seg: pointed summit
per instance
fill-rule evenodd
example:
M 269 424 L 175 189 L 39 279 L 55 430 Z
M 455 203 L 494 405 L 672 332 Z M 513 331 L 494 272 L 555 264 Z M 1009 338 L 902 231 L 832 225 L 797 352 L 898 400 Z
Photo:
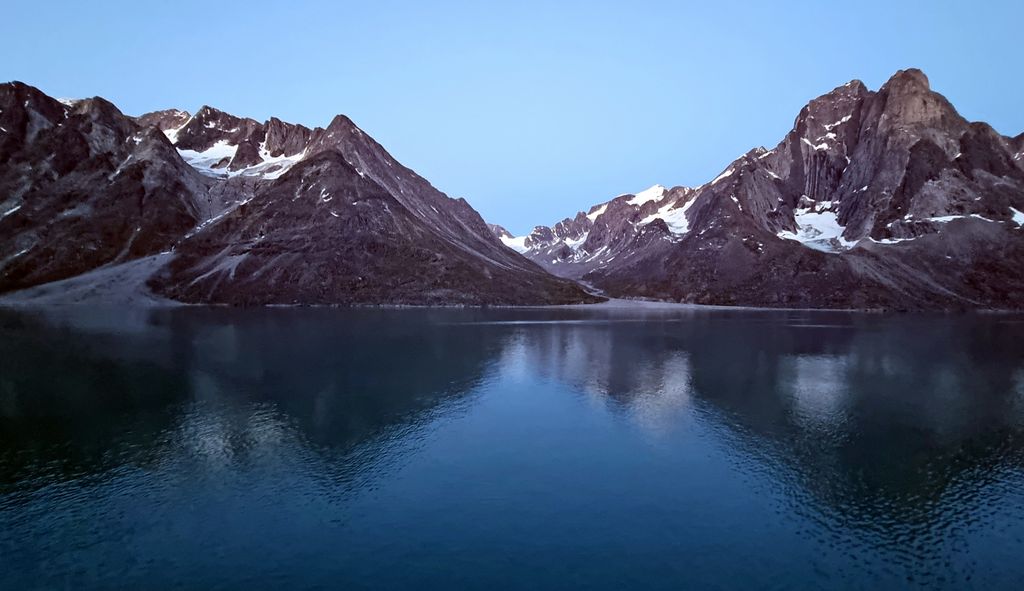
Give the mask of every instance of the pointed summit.
M 95 271 L 121 273 L 123 264 L 146 256 L 146 276 L 133 275 L 132 289 L 186 302 L 241 304 L 550 304 L 600 301 L 572 282 L 555 277 L 505 247 L 464 199 L 450 199 L 395 159 L 344 115 L 336 117 L 328 128 L 314 130 L 273 119 L 264 124 L 204 105 L 193 118 L 180 111 L 164 111 L 131 119 L 103 99 L 86 99 L 68 107 L 28 86 L 0 85 L 0 293 Z
M 693 190 L 673 188 L 662 199 L 628 208 L 627 198 L 601 203 L 590 209 L 592 222 L 582 240 L 568 233 L 565 222 L 536 229 L 525 243 L 525 255 L 558 275 L 576 278 L 616 297 L 671 299 L 698 303 L 773 306 L 933 308 L 1020 307 L 1016 302 L 1024 291 L 1024 275 L 1019 266 L 1001 263 L 1024 258 L 1024 232 L 1020 231 L 1024 208 L 1024 137 L 1002 137 L 985 124 L 967 124 L 943 96 L 931 90 L 927 77 L 917 68 L 899 71 L 875 93 L 855 79 L 808 102 L 781 143 L 771 150 L 753 149 L 731 163 L 717 178 Z
M 176 109 L 167 109 L 157 111 L 149 112 L 135 118 L 136 123 L 145 127 L 151 126 L 163 131 L 179 128 L 187 122 L 191 116 L 189 112 Z
M 916 68 L 910 68 L 898 71 L 882 86 L 882 90 L 900 90 L 920 92 L 926 92 L 931 90 L 929 80 L 925 73 L 921 70 Z

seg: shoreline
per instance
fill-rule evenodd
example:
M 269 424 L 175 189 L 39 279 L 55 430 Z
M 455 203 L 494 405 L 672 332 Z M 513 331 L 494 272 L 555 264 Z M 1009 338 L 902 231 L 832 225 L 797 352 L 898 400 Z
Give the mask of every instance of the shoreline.
M 689 311 L 764 311 L 835 312 L 865 314 L 920 314 L 925 315 L 996 314 L 1005 315 L 1024 314 L 1024 310 L 973 308 L 944 309 L 836 308 L 789 306 L 784 307 L 687 303 L 642 299 L 614 298 L 598 293 L 590 293 L 608 299 L 595 303 L 548 304 L 423 304 L 377 303 L 321 304 L 289 303 L 242 305 L 216 303 L 187 303 L 161 297 L 150 292 L 146 285 L 147 279 L 174 254 L 164 253 L 96 269 L 80 275 L 0 295 L 0 309 L 51 309 L 86 308 L 165 309 L 201 307 L 220 308 L 331 308 L 372 309 L 461 309 L 620 311 L 634 310 Z
M 207 308 L 243 310 L 248 309 L 288 309 L 307 308 L 311 309 L 448 310 L 466 309 L 489 310 L 525 310 L 550 311 L 561 310 L 584 311 L 678 311 L 805 312 L 859 314 L 866 315 L 937 315 L 946 316 L 979 314 L 994 315 L 1024 315 L 1024 310 L 1003 309 L 889 309 L 854 308 L 780 307 L 686 303 L 622 298 L 610 298 L 603 302 L 588 304 L 533 304 L 519 305 L 497 304 L 403 304 L 389 303 L 369 304 L 365 303 L 347 304 L 308 304 L 304 303 L 286 304 L 277 303 L 250 305 L 239 305 L 220 303 L 187 303 L 163 298 L 150 294 L 135 294 L 130 298 L 90 298 L 66 301 L 48 294 L 37 297 L 15 297 L 35 288 L 0 296 L 0 310 L 51 310 L 120 308 L 131 310 L 158 310 Z

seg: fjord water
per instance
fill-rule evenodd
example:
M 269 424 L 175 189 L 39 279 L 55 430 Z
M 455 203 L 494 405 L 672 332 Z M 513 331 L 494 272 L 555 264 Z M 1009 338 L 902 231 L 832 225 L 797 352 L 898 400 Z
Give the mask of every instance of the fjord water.
M 458 310 L 203 309 L 0 312 L 0 589 L 174 588 L 487 589 L 849 588 L 1012 589 L 1024 582 L 1024 325 L 1011 316 L 890 316 L 818 312 L 664 309 Z

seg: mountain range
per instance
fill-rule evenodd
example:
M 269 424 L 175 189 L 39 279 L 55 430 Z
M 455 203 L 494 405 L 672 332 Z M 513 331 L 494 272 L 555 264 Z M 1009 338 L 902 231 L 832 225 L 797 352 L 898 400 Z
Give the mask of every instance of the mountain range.
M 755 148 L 738 158 L 710 182 L 695 188 L 655 186 L 635 194 L 621 195 L 550 226 L 537 226 L 529 235 L 516 237 L 497 225 L 491 230 L 509 246 L 558 275 L 580 281 L 608 295 L 707 304 L 791 307 L 913 309 L 1020 309 L 1024 302 L 1024 134 L 1007 138 L 985 123 L 967 122 L 943 96 L 933 91 L 921 70 L 911 69 L 898 72 L 875 92 L 855 79 L 811 101 L 800 111 L 790 132 L 773 149 Z
M 700 187 L 655 187 L 607 201 L 519 238 L 482 218 L 464 199 L 451 199 L 393 157 L 343 114 L 315 129 L 274 119 L 261 122 L 204 106 L 194 113 L 173 109 L 131 117 L 104 99 L 57 100 L 19 81 L 0 85 L 0 293 L 24 301 L 160 300 L 204 304 L 550 305 L 601 302 L 606 296 L 707 304 L 784 307 L 913 309 L 1020 309 L 1024 296 L 1024 135 L 1005 137 L 986 124 L 966 121 L 918 69 L 899 71 L 875 92 L 855 80 L 813 100 L 801 110 L 790 132 L 773 149 L 755 148 L 734 161 L 718 176 Z
M 204 106 L 194 114 L 172 109 L 129 118 L 103 98 L 60 102 L 21 82 L 0 85 L 0 293 L 63 280 L 61 284 L 28 293 L 43 293 L 116 291 L 133 282 L 156 298 L 192 303 L 247 305 L 286 304 L 510 305 L 587 303 L 599 300 L 573 282 L 554 276 L 504 246 L 465 200 L 449 198 L 399 162 L 344 115 L 336 116 L 326 128 L 311 129 L 273 119 L 261 123 Z

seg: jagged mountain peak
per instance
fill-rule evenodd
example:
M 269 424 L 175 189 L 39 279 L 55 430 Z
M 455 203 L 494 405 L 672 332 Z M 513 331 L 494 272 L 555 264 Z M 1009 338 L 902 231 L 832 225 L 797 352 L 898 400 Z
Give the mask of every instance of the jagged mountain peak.
M 194 119 L 202 121 L 211 121 L 224 120 L 234 122 L 245 120 L 256 122 L 251 118 L 237 116 L 228 112 L 209 105 L 203 105 L 194 113 Z
M 507 229 L 500 225 L 494 224 L 488 224 L 488 228 L 498 237 L 502 239 L 509 239 L 515 237 Z
M 0 121 L 5 121 L 13 126 L 15 119 L 28 119 L 28 110 L 38 114 L 44 119 L 52 124 L 67 116 L 68 106 L 50 97 L 39 90 L 20 81 L 7 82 L 0 85 Z M 6 129 L 10 131 L 10 127 L 3 125 Z
M 351 152 L 357 145 L 373 146 L 377 145 L 346 115 L 335 115 L 326 128 L 311 128 L 272 117 L 261 123 L 251 118 L 237 116 L 205 104 L 191 116 L 185 111 L 173 109 L 148 113 L 134 119 L 140 125 L 157 127 L 163 131 L 187 161 L 202 173 L 215 178 L 237 176 L 276 180 L 296 163 L 323 150 L 334 149 Z M 397 166 L 396 162 L 388 157 L 391 166 Z M 357 158 L 353 158 L 352 163 L 358 167 Z
M 661 209 L 669 208 L 685 188 L 677 187 L 669 190 L 664 185 L 657 184 L 641 191 L 621 194 L 609 200 L 591 207 L 587 212 L 580 211 L 573 217 L 568 217 L 550 226 L 536 226 L 529 234 L 517 237 L 503 234 L 495 229 L 501 226 L 491 226 L 491 230 L 508 247 L 520 253 L 528 253 L 537 262 L 547 268 L 569 266 L 581 270 L 615 256 L 614 245 L 622 241 L 639 219 L 651 216 L 658 217 Z
M 863 102 L 872 93 L 858 80 L 839 86 L 828 92 L 811 100 L 799 113 L 791 131 L 806 140 L 810 148 L 820 145 L 819 139 L 835 139 L 834 136 L 845 128 L 856 128 L 858 112 Z
M 869 90 L 865 83 L 859 79 L 853 79 L 838 88 L 845 88 L 854 93 L 861 94 Z
M 44 102 L 54 104 L 61 104 L 59 101 L 47 95 L 40 90 L 21 81 L 15 80 L 4 83 L 0 83 L 0 97 L 6 97 L 8 101 L 13 97 L 20 98 L 24 101 L 35 102 Z
M 87 98 L 73 100 L 70 109 L 71 113 L 93 116 L 110 116 L 125 117 L 119 108 L 111 102 L 101 97 L 96 96 Z
M 632 205 L 641 205 L 648 202 L 658 200 L 662 198 L 667 190 L 663 185 L 656 184 L 646 189 L 633 194 L 621 195 L 620 197 L 628 197 L 627 202 Z
M 884 84 L 877 93 L 879 100 L 873 104 L 871 114 L 878 116 L 878 124 L 884 128 L 905 128 L 909 127 L 928 128 L 935 132 L 947 135 L 957 135 L 963 132 L 967 122 L 957 111 L 946 97 L 932 90 L 927 77 L 921 70 L 915 69 L 900 70 Z
M 139 125 L 146 127 L 154 127 L 161 131 L 178 128 L 184 125 L 192 116 L 189 112 L 173 108 L 150 112 L 134 118 Z
M 345 116 L 336 117 L 327 128 L 310 129 L 274 118 L 262 123 L 204 106 L 193 115 L 170 109 L 129 119 L 107 100 L 87 99 L 68 107 L 27 86 L 11 84 L 0 87 L 0 291 L 10 291 L 98 270 L 116 274 L 120 265 L 143 257 L 150 287 L 164 297 L 196 303 L 267 304 L 541 304 L 597 301 L 574 283 L 547 274 L 535 264 L 505 249 L 466 200 L 449 198 L 392 157 Z
M 908 68 L 900 70 L 890 77 L 887 82 L 882 85 L 881 89 L 896 92 L 927 92 L 932 91 L 928 77 L 921 69 L 915 68 Z
M 341 114 L 336 114 L 326 128 L 328 132 L 333 131 L 362 132 L 347 115 Z
M 1004 305 L 1024 296 L 1024 272 L 1004 262 L 1024 255 L 1024 136 L 1004 138 L 986 124 L 966 122 L 944 96 L 932 90 L 927 77 L 918 69 L 898 71 L 875 92 L 856 79 L 809 101 L 800 111 L 789 134 L 773 149 L 755 148 L 733 161 L 716 178 L 694 189 L 677 188 L 633 211 L 623 209 L 625 195 L 590 208 L 587 223 L 573 228 L 586 239 L 574 239 L 565 221 L 533 231 L 519 250 L 554 273 L 583 280 L 614 295 L 680 299 L 693 302 L 862 307 L 871 302 L 880 306 L 961 307 Z

